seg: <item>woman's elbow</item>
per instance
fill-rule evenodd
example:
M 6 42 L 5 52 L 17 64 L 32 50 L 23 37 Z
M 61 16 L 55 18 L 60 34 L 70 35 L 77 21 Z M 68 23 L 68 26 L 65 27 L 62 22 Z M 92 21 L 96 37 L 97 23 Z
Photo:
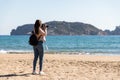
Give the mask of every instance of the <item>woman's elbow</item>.
M 45 36 L 48 34 L 44 33 L 41 35 Z
M 47 33 L 43 34 L 46 36 L 47 36 Z

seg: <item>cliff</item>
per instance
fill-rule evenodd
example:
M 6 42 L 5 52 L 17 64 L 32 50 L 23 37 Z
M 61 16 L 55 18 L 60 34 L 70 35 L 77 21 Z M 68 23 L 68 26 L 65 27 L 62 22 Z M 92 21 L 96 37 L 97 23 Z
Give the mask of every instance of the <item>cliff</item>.
M 17 29 L 12 29 L 11 33 L 9 34 L 14 35 L 28 35 L 30 31 L 31 32 L 33 29 L 34 24 L 24 24 L 26 25 L 18 26 Z
M 116 26 L 115 30 L 112 31 L 108 30 L 103 31 L 106 32 L 107 35 L 120 35 L 120 26 Z
M 108 33 L 106 29 L 106 31 L 103 31 L 90 24 L 83 23 L 79 22 L 72 22 L 58 21 L 49 21 L 51 22 L 47 22 L 45 23 L 49 26 L 48 29 L 48 35 L 104 35 L 108 34 L 109 30 Z M 26 25 L 18 26 L 17 29 L 13 29 L 11 32 L 11 35 L 27 35 L 33 30 L 34 24 L 24 24 Z M 112 33 L 117 34 L 116 32 L 120 33 L 118 32 L 120 32 L 117 28 L 114 33 L 114 31 L 109 33 L 114 34 Z

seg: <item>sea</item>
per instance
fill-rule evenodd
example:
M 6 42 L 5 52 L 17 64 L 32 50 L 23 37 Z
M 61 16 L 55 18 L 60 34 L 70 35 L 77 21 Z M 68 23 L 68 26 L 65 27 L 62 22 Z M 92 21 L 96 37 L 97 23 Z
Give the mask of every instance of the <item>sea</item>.
M 47 52 L 61 53 L 66 54 L 81 54 L 98 55 L 120 55 L 120 36 L 116 35 L 110 36 L 103 36 L 93 35 L 95 36 L 88 35 L 90 36 L 84 35 L 80 35 L 82 36 L 47 36 L 46 38 L 46 42 L 43 43 L 44 47 L 44 51 Z M 21 52 L 33 52 L 33 48 L 30 44 L 29 46 L 28 39 L 29 41 L 29 35 L 19 35 L 15 36 L 17 35 L 12 36 L 6 35 L 2 36 L 1 34 L 0 39 L 0 54 L 3 53 L 9 53 L 16 52 L 14 53 Z

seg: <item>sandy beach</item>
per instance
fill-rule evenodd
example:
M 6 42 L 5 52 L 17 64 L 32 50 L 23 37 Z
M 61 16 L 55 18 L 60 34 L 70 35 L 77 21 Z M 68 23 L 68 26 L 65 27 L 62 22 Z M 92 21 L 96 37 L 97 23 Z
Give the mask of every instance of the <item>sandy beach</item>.
M 44 76 L 42 76 L 38 74 L 36 75 L 32 75 L 32 70 L 33 54 L 25 54 L 19 53 L 21 54 L 0 54 L 0 80 L 120 80 L 120 56 L 104 56 L 86 55 L 74 55 L 56 54 L 45 54 L 44 58 L 43 71 L 47 74 Z M 39 68 L 37 62 L 37 72 Z

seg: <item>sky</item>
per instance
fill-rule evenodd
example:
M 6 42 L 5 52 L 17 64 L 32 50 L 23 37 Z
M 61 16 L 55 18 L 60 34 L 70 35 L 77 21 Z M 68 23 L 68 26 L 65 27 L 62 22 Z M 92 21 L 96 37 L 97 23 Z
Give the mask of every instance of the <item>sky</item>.
M 25 24 L 34 24 L 35 20 L 38 19 L 42 20 L 43 23 L 51 21 L 60 21 L 77 22 L 81 22 L 94 25 L 96 27 L 103 30 L 107 29 L 112 30 L 114 30 L 116 26 L 119 26 L 120 24 L 120 4 L 119 6 L 120 0 L 0 0 L 0 35 L 10 35 L 10 33 L 12 29 L 16 29 L 19 26 L 21 26 Z

